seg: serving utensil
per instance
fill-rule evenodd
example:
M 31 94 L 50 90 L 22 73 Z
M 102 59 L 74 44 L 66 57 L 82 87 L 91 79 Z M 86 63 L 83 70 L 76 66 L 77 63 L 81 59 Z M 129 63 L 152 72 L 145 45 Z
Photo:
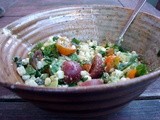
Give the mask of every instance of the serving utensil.
M 123 37 L 129 27 L 137 15 L 140 10 L 143 6 L 145 4 L 146 0 L 139 0 L 132 14 L 124 27 L 121 32 L 117 40 L 116 39 L 116 43 L 119 47 L 120 46 L 122 41 L 123 41 Z

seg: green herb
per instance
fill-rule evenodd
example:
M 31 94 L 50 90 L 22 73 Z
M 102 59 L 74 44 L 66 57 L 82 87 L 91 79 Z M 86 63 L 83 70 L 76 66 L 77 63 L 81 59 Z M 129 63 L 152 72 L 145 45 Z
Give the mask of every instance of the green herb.
M 43 80 L 39 78 L 38 78 L 34 81 L 39 85 L 44 85 L 44 80 Z
M 41 76 L 41 72 L 37 70 L 36 69 L 35 76 L 36 77 L 40 77 Z
M 34 56 L 34 54 L 35 53 L 31 52 L 27 55 L 29 56 L 29 60 L 32 61 Z
M 38 71 L 42 72 L 40 73 L 45 73 L 47 70 L 48 72 L 49 66 L 50 65 L 46 65 Z
M 127 63 L 120 63 L 117 67 L 118 69 L 122 71 L 123 70 L 125 69 L 134 63 L 135 63 L 138 57 L 137 55 L 133 55 L 130 59 L 131 60 Z
M 122 52 L 126 52 L 126 51 L 122 46 L 114 45 L 112 48 L 116 49 Z
M 77 51 L 76 51 L 79 56 L 80 51 L 78 48 Z
M 35 75 L 36 71 L 31 65 L 28 65 L 26 68 L 26 70 L 27 74 L 31 75 Z
M 51 39 L 54 41 L 55 41 L 59 39 L 60 38 L 56 36 Z
M 89 78 L 85 77 L 82 77 L 81 80 L 83 82 L 84 82 Z
M 103 57 L 106 56 L 106 52 L 101 50 L 99 52 Z
M 13 58 L 13 62 L 15 62 L 17 66 L 17 67 L 22 66 L 22 59 L 19 57 L 17 56 Z
M 46 72 L 45 74 L 41 74 L 40 78 L 43 80 L 44 80 L 49 76 Z
M 160 49 L 157 54 L 158 57 L 160 57 Z
M 20 58 L 21 57 L 16 56 L 14 57 L 13 58 L 13 62 L 17 62 Z
M 137 66 L 136 69 L 137 71 L 136 76 L 141 76 L 147 74 L 148 72 L 147 66 L 145 64 L 141 64 Z
M 35 47 L 30 51 L 32 52 L 36 52 L 34 51 L 39 50 L 43 47 L 43 43 L 41 42 L 40 42 L 38 43 L 37 43 Z
M 94 51 L 96 48 L 96 46 L 94 45 L 90 47 L 93 48 Z
M 44 60 L 49 66 L 52 62 L 53 61 L 56 59 L 52 57 L 45 56 Z
M 121 71 L 125 69 L 131 65 L 133 63 L 129 62 L 127 63 L 120 63 L 117 68 L 119 69 L 117 70 L 121 70 Z
M 105 48 L 109 47 L 109 45 L 110 44 L 106 43 Z
M 80 44 L 80 40 L 79 40 L 75 38 L 73 38 L 71 42 L 76 45 L 79 45 Z
M 73 54 L 68 57 L 73 61 L 79 61 L 78 55 L 77 54 Z
M 54 60 L 50 66 L 50 70 L 51 74 L 55 74 L 60 68 L 60 67 L 62 64 L 62 62 L 58 60 Z
M 63 79 L 59 79 L 58 81 L 59 85 L 65 85 L 65 83 Z
M 107 83 L 109 79 L 109 74 L 105 72 L 104 72 L 101 78 L 103 80 L 104 80 L 105 83 Z
M 46 56 L 58 58 L 59 55 L 55 44 L 47 46 L 46 46 L 43 51 L 44 56 Z
M 71 83 L 67 85 L 69 85 L 69 87 L 71 87 L 77 86 L 77 83 Z

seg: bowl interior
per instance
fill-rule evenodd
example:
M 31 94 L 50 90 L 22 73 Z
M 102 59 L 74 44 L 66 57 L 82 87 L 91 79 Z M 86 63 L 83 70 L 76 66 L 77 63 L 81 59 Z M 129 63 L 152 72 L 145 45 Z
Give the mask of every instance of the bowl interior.
M 20 19 L 10 24 L 4 28 L 0 38 L 1 39 L 0 46 L 1 53 L 0 60 L 0 67 L 2 71 L 0 74 L 1 77 L 0 82 L 3 83 L 11 83 L 13 84 L 17 82 L 23 83 L 23 82 L 17 73 L 16 68 L 12 61 L 13 56 L 19 56 L 26 57 L 28 53 L 37 42 L 41 41 L 45 41 L 50 36 L 57 35 L 66 36 L 70 38 L 77 38 L 84 41 L 87 40 L 96 40 L 101 43 L 106 43 L 107 40 L 114 43 L 120 32 L 124 26 L 131 14 L 132 10 L 119 7 L 114 7 L 99 5 L 93 5 L 91 6 L 83 6 L 62 8 L 53 10 L 44 11 L 27 16 Z M 160 33 L 159 35 L 160 29 L 160 18 L 144 13 L 139 13 L 138 15 L 128 30 L 124 37 L 124 40 L 122 44 L 123 47 L 131 51 L 133 50 L 140 54 L 147 64 L 149 68 L 153 70 L 160 66 L 160 57 L 157 56 L 157 54 L 160 49 L 160 39 L 159 41 Z

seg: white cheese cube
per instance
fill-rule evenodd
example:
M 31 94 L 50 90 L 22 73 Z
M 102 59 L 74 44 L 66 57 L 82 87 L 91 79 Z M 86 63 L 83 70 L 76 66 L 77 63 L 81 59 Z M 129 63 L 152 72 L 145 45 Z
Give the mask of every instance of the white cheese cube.
M 30 79 L 30 75 L 23 75 L 22 78 L 23 80 L 27 80 Z
M 22 62 L 23 65 L 27 65 L 29 62 L 29 58 L 25 58 L 27 59 L 23 59 Z
M 30 79 L 28 80 L 26 80 L 25 83 L 26 85 L 33 86 L 38 86 L 38 85 L 34 80 Z
M 83 70 L 84 71 L 80 71 L 82 72 L 80 73 L 82 77 L 89 76 L 89 73 L 87 71 Z
M 131 78 L 127 78 L 123 77 L 119 80 L 124 81 L 129 80 Z
M 86 80 L 91 80 L 92 79 L 91 76 L 87 75 L 86 75 L 83 77 L 88 79 Z
M 38 61 L 37 64 L 37 68 L 40 69 L 44 67 L 45 63 L 42 61 Z
M 112 72 L 111 76 L 113 76 L 117 78 L 121 78 L 124 74 L 122 73 L 124 72 L 116 69 L 114 70 L 116 71 Z
M 46 78 L 45 81 L 45 85 L 47 86 L 51 84 L 51 79 L 50 78 Z
M 19 66 L 21 67 L 17 67 L 17 71 L 20 76 L 24 76 L 22 75 L 26 74 L 26 71 L 24 67 L 25 66 Z
M 64 77 L 64 72 L 62 70 L 58 70 L 56 73 L 56 74 L 58 78 L 59 79 L 63 79 Z

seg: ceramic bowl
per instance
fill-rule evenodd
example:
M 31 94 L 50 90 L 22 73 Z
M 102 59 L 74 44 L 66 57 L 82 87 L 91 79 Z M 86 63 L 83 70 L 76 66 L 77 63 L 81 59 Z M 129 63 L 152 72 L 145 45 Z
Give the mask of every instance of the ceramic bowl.
M 91 5 L 89 6 L 80 6 L 68 7 L 44 11 L 39 12 L 22 18 L 6 26 L 1 34 L 0 47 L 0 66 L 1 70 L 0 75 L 0 84 L 14 92 L 21 97 L 33 103 L 37 106 L 44 109 L 51 110 L 55 113 L 63 115 L 75 116 L 82 117 L 94 116 L 98 116 L 111 113 L 121 108 L 131 101 L 139 96 L 147 87 L 151 83 L 160 78 L 160 70 L 156 70 L 157 67 L 160 66 L 160 57 L 156 56 L 160 48 L 160 18 L 150 15 L 146 13 L 139 13 L 138 15 L 126 33 L 122 45 L 125 48 L 132 51 L 133 50 L 140 54 L 147 64 L 152 71 L 149 74 L 126 81 L 96 86 L 84 87 L 55 88 L 32 87 L 24 85 L 22 80 L 17 73 L 15 64 L 11 61 L 14 56 L 20 56 L 25 57 L 27 54 L 36 43 L 40 41 L 45 41 L 49 36 L 58 35 L 66 36 L 70 38 L 74 37 L 83 40 L 93 39 L 99 42 L 109 41 L 114 43 L 120 32 L 124 26 L 131 14 L 133 10 L 119 7 L 108 6 L 104 5 Z M 16 84 L 17 82 L 22 84 Z

